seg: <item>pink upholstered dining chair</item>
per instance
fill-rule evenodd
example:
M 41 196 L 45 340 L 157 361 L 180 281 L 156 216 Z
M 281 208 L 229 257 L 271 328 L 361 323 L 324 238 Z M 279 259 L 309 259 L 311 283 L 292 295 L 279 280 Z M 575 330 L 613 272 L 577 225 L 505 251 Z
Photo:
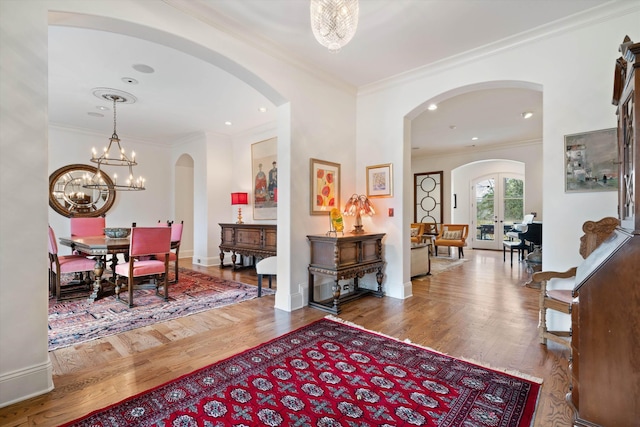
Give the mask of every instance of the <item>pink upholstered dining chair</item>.
M 171 250 L 171 229 L 167 227 L 132 227 L 130 239 L 129 262 L 116 265 L 115 272 L 118 277 L 115 290 L 117 300 L 121 300 L 120 293 L 124 278 L 126 278 L 128 293 L 128 303 L 129 307 L 133 307 L 133 293 L 136 278 L 148 276 L 153 276 L 155 281 L 156 295 L 161 296 L 168 302 L 168 276 L 169 254 Z M 162 275 L 163 285 L 163 296 L 159 291 L 159 279 Z M 150 255 L 156 255 L 158 259 L 149 258 Z
M 50 294 L 55 295 L 57 299 L 61 299 L 61 284 L 60 275 L 64 273 L 70 273 L 87 272 L 87 280 L 89 279 L 89 272 L 94 270 L 95 261 L 82 255 L 71 255 L 59 256 L 56 237 L 53 229 L 49 225 L 49 241 L 48 245 L 49 259 L 49 286 Z M 91 290 L 90 281 L 86 280 L 87 288 Z
M 71 235 L 80 237 L 91 236 L 100 236 L 104 235 L 104 229 L 106 226 L 106 222 L 105 217 L 102 216 L 98 217 L 70 217 L 70 227 Z
M 174 263 L 174 280 L 170 283 L 177 283 L 179 276 L 179 252 L 183 227 L 183 221 L 179 222 L 181 223 L 169 222 L 163 223 L 159 221 L 158 224 L 160 227 L 166 225 L 171 227 L 171 238 L 172 250 L 169 254 L 169 261 Z M 161 259 L 162 254 L 157 254 L 156 259 Z

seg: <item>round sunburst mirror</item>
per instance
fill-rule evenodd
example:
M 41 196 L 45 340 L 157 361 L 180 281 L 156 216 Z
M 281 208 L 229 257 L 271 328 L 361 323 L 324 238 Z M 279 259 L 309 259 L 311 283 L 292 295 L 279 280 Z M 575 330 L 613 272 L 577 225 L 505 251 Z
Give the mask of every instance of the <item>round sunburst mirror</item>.
M 97 168 L 89 165 L 79 164 L 72 164 L 58 169 L 49 176 L 49 205 L 57 212 L 66 217 L 97 217 L 105 214 L 112 206 L 115 201 L 115 190 L 101 189 L 90 189 L 84 187 L 85 183 L 90 182 L 92 178 L 97 172 Z M 113 186 L 113 181 L 105 174 L 101 175 L 107 185 Z

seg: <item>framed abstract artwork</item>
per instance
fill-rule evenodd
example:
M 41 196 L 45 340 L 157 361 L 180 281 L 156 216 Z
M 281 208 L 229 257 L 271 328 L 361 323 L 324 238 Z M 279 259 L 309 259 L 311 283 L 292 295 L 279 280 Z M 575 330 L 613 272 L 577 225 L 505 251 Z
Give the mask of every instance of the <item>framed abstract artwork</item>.
M 332 208 L 336 207 L 340 210 L 340 164 L 310 158 L 310 215 L 329 215 Z
M 617 132 L 615 128 L 575 134 L 565 136 L 565 192 L 617 191 L 619 182 L 617 142 Z
M 366 179 L 367 197 L 392 197 L 392 165 L 390 164 L 384 164 L 366 167 Z
M 272 138 L 267 140 L 255 143 L 251 145 L 253 194 L 253 216 L 255 220 L 264 220 L 277 219 L 277 204 L 278 198 L 277 175 L 277 138 Z

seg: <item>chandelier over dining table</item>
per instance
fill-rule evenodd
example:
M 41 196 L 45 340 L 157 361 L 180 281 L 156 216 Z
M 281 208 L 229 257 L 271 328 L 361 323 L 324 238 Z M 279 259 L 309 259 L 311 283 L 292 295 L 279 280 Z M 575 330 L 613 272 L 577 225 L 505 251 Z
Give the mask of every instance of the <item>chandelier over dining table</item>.
M 138 191 L 145 190 L 145 179 L 141 176 L 134 178 L 133 170 L 133 166 L 137 165 L 135 158 L 135 152 L 132 151 L 130 158 L 121 145 L 121 141 L 117 133 L 117 121 L 116 104 L 128 101 L 124 96 L 113 94 L 102 94 L 102 97 L 113 102 L 113 133 L 109 140 L 108 146 L 103 149 L 102 153 L 98 154 L 94 146 L 92 150 L 92 156 L 90 161 L 97 164 L 97 171 L 83 187 L 87 188 L 105 190 L 132 191 Z M 126 167 L 128 173 L 124 177 L 120 177 L 120 183 L 118 183 L 118 176 L 115 172 L 110 182 L 103 178 L 102 174 L 106 174 L 102 166 L 109 166 Z

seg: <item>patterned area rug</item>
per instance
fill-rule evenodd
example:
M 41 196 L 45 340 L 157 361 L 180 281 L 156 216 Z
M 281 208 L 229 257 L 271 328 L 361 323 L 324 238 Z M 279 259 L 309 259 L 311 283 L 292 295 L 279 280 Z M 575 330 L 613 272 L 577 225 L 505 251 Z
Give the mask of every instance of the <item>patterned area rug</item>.
M 444 257 L 440 256 L 439 257 L 431 256 L 431 276 L 435 275 L 440 273 L 460 266 L 468 260 L 464 258 L 459 259 L 457 258 Z M 412 280 L 429 280 L 429 276 L 422 276 Z
M 180 268 L 178 283 L 169 285 L 169 301 L 167 302 L 155 295 L 155 290 L 134 290 L 134 308 L 129 308 L 126 304 L 116 301 L 114 295 L 92 302 L 85 299 L 58 302 L 54 299 L 49 301 L 48 327 L 49 351 L 145 326 L 158 322 L 173 319 L 220 307 L 252 299 L 257 297 L 257 287 L 237 282 L 218 278 L 191 270 Z M 275 292 L 263 283 L 263 295 L 270 295 Z
M 532 424 L 540 387 L 540 381 L 500 372 L 346 324 L 335 318 L 325 318 L 275 339 L 70 423 L 66 426 L 121 426 L 125 425 L 206 426 L 458 426 L 524 427 Z

